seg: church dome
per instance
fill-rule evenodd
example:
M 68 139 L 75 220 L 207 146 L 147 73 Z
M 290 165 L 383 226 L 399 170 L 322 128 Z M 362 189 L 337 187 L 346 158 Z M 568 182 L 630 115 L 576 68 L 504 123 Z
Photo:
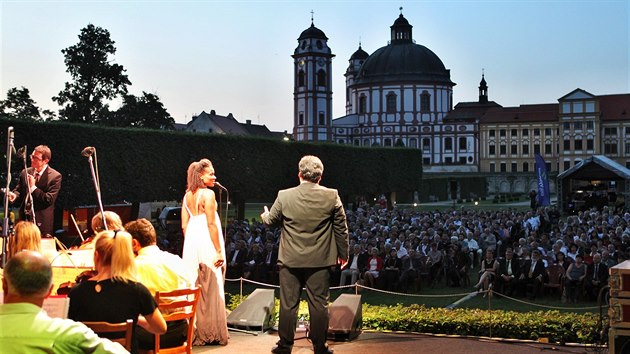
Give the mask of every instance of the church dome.
M 322 30 L 321 30 L 314 26 L 313 22 L 310 27 L 303 31 L 298 39 L 298 40 L 309 39 L 321 39 L 326 40 L 328 39 Z
M 361 67 L 355 83 L 359 85 L 363 84 L 384 83 L 417 82 L 440 83 L 450 85 L 455 85 L 450 79 L 450 70 L 446 69 L 440 58 L 427 47 L 414 43 L 412 36 L 412 27 L 407 20 L 401 14 L 391 27 L 391 40 L 388 45 L 377 50 L 367 58 Z
M 350 58 L 350 60 L 364 60 L 368 58 L 369 56 L 369 54 L 362 49 L 360 45 L 359 48 L 354 52 Z

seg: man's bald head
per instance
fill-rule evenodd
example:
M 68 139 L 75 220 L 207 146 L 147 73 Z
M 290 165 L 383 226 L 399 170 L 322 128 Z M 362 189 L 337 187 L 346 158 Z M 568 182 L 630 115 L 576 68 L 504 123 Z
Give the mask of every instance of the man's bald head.
M 52 268 L 50 263 L 43 255 L 38 252 L 32 251 L 21 251 L 14 255 L 8 262 L 4 270 L 3 288 L 6 296 L 22 298 L 43 298 L 47 296 L 51 288 L 52 282 Z

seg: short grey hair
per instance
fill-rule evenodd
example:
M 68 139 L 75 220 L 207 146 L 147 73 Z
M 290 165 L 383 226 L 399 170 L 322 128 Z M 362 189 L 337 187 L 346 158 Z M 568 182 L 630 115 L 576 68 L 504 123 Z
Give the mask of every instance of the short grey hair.
M 11 258 L 6 265 L 3 275 L 7 278 L 10 291 L 14 292 L 22 296 L 45 296 L 52 284 L 52 268 L 48 260 L 38 252 L 32 251 L 21 251 Z
M 307 155 L 302 157 L 299 163 L 299 171 L 303 179 L 313 183 L 317 183 L 321 179 L 323 172 L 324 168 L 323 164 L 319 158 L 315 156 L 311 155 Z

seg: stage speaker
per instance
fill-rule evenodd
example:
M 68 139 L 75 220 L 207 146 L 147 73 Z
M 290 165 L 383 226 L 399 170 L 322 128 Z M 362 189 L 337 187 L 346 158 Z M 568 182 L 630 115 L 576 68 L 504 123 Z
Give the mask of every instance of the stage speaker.
M 609 340 L 608 345 L 609 349 L 608 354 L 626 354 L 630 353 L 630 330 L 627 330 L 615 328 L 610 328 L 609 333 Z
M 360 333 L 362 326 L 362 314 L 361 295 L 341 294 L 333 303 L 329 308 L 329 326 L 327 334 L 328 339 L 336 341 L 348 341 L 357 337 Z
M 270 324 L 275 304 L 274 289 L 256 289 L 238 306 L 231 312 L 227 318 L 227 323 L 228 327 L 249 330 L 255 330 L 263 332 L 270 328 Z

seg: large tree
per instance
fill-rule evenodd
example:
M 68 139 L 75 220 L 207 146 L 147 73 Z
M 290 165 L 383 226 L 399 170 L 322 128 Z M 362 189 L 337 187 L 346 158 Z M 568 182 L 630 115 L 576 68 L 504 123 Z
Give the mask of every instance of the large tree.
M 127 95 L 127 86 L 131 84 L 122 65 L 113 63 L 109 57 L 116 53 L 115 43 L 110 37 L 110 33 L 105 29 L 90 24 L 82 29 L 79 35 L 79 43 L 62 50 L 65 58 L 65 63 L 73 81 L 65 83 L 65 87 L 58 95 L 52 98 L 63 108 L 59 111 L 59 118 L 66 121 L 92 123 L 106 121 L 109 117 L 109 106 L 103 101 L 115 99 L 120 95 Z
M 42 121 L 42 113 L 39 108 L 31 97 L 28 89 L 24 87 L 19 88 L 15 87 L 7 90 L 7 96 L 5 100 L 0 101 L 0 114 L 6 117 L 14 119 L 20 119 L 30 121 Z
M 112 115 L 108 125 L 126 127 L 139 127 L 157 129 L 173 129 L 175 121 L 164 107 L 157 95 L 149 93 L 143 92 L 143 96 L 139 97 L 132 95 L 125 95 L 123 98 L 123 105 Z

